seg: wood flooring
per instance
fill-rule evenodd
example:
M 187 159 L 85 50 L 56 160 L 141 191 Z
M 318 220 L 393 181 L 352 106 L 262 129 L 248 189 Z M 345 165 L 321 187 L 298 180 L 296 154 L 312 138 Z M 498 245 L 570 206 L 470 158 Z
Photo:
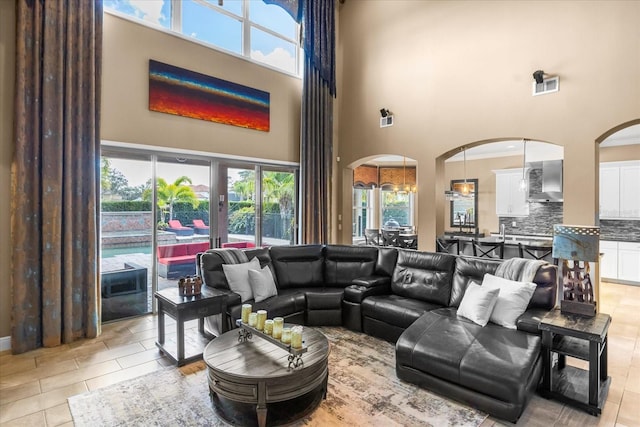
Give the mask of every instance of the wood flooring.
M 67 397 L 143 375 L 170 365 L 169 361 L 161 355 L 155 345 L 157 330 L 157 316 L 150 315 L 103 325 L 103 334 L 95 339 L 83 340 L 54 348 L 40 349 L 22 355 L 0 354 L 0 426 L 73 426 L 67 402 Z M 631 427 L 640 426 L 640 287 L 603 283 L 600 286 L 600 311 L 611 314 L 613 319 L 609 332 L 609 359 L 608 370 L 613 381 L 601 417 L 594 417 L 554 401 L 535 396 L 519 421 L 517 426 L 602 426 Z M 185 375 L 205 368 L 201 361 L 180 368 Z M 511 425 L 489 417 L 481 426 L 485 427 Z M 171 320 L 167 318 L 167 338 L 175 337 L 175 328 Z M 568 363 L 586 368 L 583 361 L 567 358 Z M 197 322 L 188 322 L 188 327 L 193 333 L 197 328 Z

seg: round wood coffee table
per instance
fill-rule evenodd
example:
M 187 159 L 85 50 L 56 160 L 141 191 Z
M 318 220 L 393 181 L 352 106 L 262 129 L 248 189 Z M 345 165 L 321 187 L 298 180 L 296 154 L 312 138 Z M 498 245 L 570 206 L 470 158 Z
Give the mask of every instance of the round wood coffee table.
M 295 368 L 289 368 L 288 352 L 260 337 L 255 335 L 248 341 L 239 340 L 239 328 L 229 331 L 211 341 L 204 350 L 203 358 L 208 368 L 208 380 L 212 402 L 218 414 L 226 420 L 236 425 L 257 424 L 262 427 L 267 425 L 267 413 L 269 408 L 269 424 L 278 424 L 295 420 L 305 416 L 318 405 L 322 397 L 326 398 L 328 375 L 329 342 L 322 333 L 306 326 L 303 334 L 304 344 L 309 350 L 302 355 L 302 365 Z

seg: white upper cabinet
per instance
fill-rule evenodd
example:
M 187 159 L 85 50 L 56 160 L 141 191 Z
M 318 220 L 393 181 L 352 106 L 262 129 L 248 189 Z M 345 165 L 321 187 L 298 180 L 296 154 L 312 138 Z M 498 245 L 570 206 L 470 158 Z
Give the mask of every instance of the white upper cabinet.
M 640 218 L 640 165 L 636 165 L 634 166 L 624 166 L 620 167 L 620 216 L 624 218 Z
M 492 171 L 496 174 L 496 214 L 499 216 L 529 216 L 529 204 L 527 201 L 528 192 L 520 190 L 520 182 L 522 178 L 522 169 L 505 169 L 503 170 L 496 170 Z
M 640 161 L 623 162 L 600 163 L 600 184 L 599 188 L 600 198 L 600 219 L 640 219 Z

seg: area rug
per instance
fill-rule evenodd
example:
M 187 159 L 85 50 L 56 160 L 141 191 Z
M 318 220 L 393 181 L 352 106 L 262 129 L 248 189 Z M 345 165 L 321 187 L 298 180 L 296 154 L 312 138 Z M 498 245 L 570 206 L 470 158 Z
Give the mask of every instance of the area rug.
M 352 332 L 343 328 L 323 328 L 318 329 L 325 334 L 331 343 L 329 363 L 329 380 L 327 397 L 311 415 L 292 424 L 299 426 L 479 426 L 488 415 L 399 380 L 395 373 L 395 353 L 393 344 L 363 334 Z M 135 379 L 69 398 L 69 404 L 75 426 L 229 426 L 214 413 L 208 393 L 207 376 L 205 369 L 185 376 L 176 368 L 168 368 Z

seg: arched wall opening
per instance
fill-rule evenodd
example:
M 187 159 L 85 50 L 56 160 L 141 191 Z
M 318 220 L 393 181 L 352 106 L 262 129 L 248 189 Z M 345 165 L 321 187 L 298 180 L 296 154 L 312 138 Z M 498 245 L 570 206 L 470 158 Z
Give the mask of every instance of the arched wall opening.
M 445 200 L 442 209 L 436 210 L 436 235 L 461 233 L 484 236 L 499 232 L 503 223 L 509 235 L 551 235 L 553 222 L 562 222 L 563 205 L 560 201 L 527 203 L 526 211 L 510 214 L 504 210 L 500 211 L 501 197 L 496 190 L 497 177 L 506 174 L 515 176 L 516 184 L 524 178 L 527 185 L 523 190 L 522 199 L 528 201 L 531 191 L 536 197 L 542 190 L 542 166 L 555 163 L 554 167 L 562 169 L 562 162 L 564 158 L 564 146 L 536 138 L 510 137 L 500 137 L 474 141 L 451 149 L 441 154 L 436 160 L 440 168 L 438 175 L 442 177 L 438 182 L 436 188 L 436 197 L 444 197 L 445 191 L 450 190 L 453 182 L 466 179 L 477 181 L 477 197 L 474 215 L 477 219 L 473 226 L 461 227 L 454 214 L 458 205 L 455 201 Z M 526 159 L 523 140 L 526 140 Z M 468 209 L 474 205 L 467 204 Z M 523 174 L 523 166 L 526 162 Z
M 372 233 L 375 229 L 381 234 L 384 228 L 398 228 L 407 232 L 415 233 L 417 222 L 417 192 L 418 188 L 417 175 L 417 161 L 412 158 L 395 154 L 380 154 L 359 159 L 347 165 L 343 171 L 343 206 L 347 207 L 343 224 L 351 227 L 351 244 L 364 244 L 371 243 L 366 236 L 367 232 Z
M 598 160 L 596 187 L 598 204 L 596 224 L 600 226 L 600 276 L 604 282 L 640 285 L 640 118 L 620 124 L 608 130 L 595 140 L 597 146 Z

